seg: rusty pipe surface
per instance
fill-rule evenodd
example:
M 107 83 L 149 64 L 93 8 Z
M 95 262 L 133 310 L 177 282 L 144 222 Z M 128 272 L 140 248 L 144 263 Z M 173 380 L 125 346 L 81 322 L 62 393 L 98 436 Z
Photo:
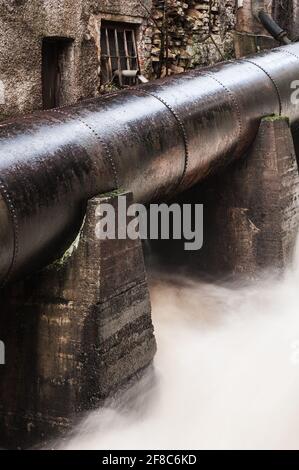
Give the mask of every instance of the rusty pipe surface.
M 196 184 L 218 168 L 243 155 L 255 138 L 262 117 L 273 114 L 288 116 L 293 127 L 299 124 L 299 106 L 291 102 L 291 82 L 299 77 L 299 44 L 292 44 L 248 58 L 219 64 L 212 67 L 174 76 L 134 88 L 80 103 L 72 107 L 40 112 L 0 124 L 0 280 L 4 283 L 45 266 L 63 253 L 78 233 L 88 198 L 119 188 L 133 191 L 136 201 L 163 200 Z

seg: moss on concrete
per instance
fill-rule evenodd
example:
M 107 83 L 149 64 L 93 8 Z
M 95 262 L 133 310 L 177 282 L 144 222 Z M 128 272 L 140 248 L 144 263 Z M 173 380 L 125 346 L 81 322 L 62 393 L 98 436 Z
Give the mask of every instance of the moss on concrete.
M 262 121 L 269 122 L 281 121 L 285 121 L 289 122 L 289 118 L 286 116 L 284 116 L 273 114 L 274 115 L 270 115 L 263 118 Z
M 72 256 L 76 251 L 79 245 L 81 236 L 85 221 L 85 216 L 84 219 L 80 229 L 76 238 L 62 256 L 47 267 L 46 269 L 53 269 L 58 270 L 62 268 L 65 264 Z

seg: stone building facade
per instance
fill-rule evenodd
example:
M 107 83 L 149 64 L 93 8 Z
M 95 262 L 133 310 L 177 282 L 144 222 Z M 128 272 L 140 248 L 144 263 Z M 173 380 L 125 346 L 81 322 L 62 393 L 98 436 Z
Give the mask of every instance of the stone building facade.
M 96 96 L 108 87 L 103 82 L 103 60 L 111 60 L 103 55 L 103 29 L 115 25 L 119 28 L 116 33 L 108 28 L 108 35 L 118 34 L 120 42 L 123 34 L 128 34 L 126 47 L 133 47 L 130 32 L 134 31 L 136 55 L 138 54 L 138 64 L 131 64 L 131 68 L 138 68 L 145 77 L 152 79 L 228 58 L 232 55 L 232 40 L 231 33 L 234 23 L 235 0 L 102 0 L 0 0 L 0 119 L 32 112 L 34 110 L 72 104 L 83 98 Z M 118 47 L 123 48 L 125 44 L 121 42 Z

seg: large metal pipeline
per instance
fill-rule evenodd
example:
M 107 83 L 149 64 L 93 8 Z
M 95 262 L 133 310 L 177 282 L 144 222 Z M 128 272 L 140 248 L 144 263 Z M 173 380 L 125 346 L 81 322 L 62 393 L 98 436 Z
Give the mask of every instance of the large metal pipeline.
M 288 116 L 293 127 L 299 124 L 299 106 L 291 102 L 291 82 L 299 78 L 299 44 L 292 44 L 245 59 L 224 63 L 208 68 L 174 76 L 134 88 L 80 103 L 74 106 L 43 112 L 2 123 L 0 129 L 0 280 L 4 283 L 44 266 L 61 255 L 75 237 L 81 224 L 87 200 L 97 194 L 120 188 L 133 191 L 135 199 L 141 202 L 166 199 L 204 179 L 209 173 L 243 155 L 255 138 L 261 118 L 266 115 L 277 114 Z

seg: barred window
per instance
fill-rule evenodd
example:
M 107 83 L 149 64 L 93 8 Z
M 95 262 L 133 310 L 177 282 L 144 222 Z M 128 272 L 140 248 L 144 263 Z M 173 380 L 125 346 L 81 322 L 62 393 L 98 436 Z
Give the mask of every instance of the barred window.
M 113 82 L 117 83 L 121 86 L 134 84 L 136 79 L 135 73 L 139 70 L 138 58 L 136 44 L 136 30 L 132 25 L 113 22 L 102 21 L 101 28 L 101 84 L 106 85 Z

